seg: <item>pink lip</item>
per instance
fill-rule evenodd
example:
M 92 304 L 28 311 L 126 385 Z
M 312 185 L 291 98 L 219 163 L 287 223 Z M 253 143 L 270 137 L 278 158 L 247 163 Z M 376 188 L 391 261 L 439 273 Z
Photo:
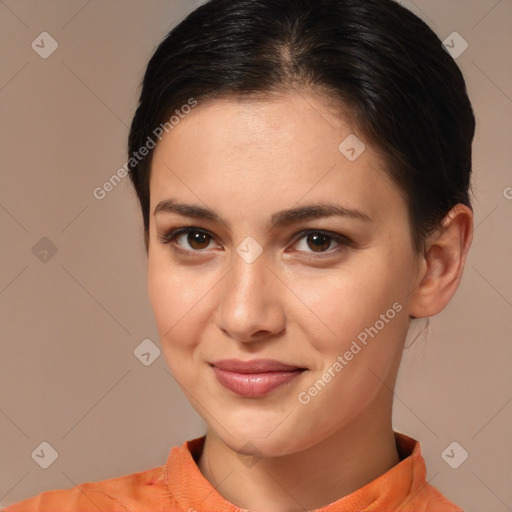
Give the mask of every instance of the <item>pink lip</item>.
M 300 367 L 288 365 L 274 360 L 262 359 L 247 361 L 243 361 L 231 359 L 229 360 L 223 360 L 212 363 L 214 373 L 219 383 L 226 388 L 235 393 L 245 397 L 252 398 L 260 397 L 269 393 L 273 390 L 289 382 L 301 374 L 306 369 Z

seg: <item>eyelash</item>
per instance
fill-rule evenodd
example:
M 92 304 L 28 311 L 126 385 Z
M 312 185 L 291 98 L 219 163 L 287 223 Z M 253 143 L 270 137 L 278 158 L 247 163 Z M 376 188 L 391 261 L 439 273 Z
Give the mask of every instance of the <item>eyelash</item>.
M 311 234 L 319 234 L 324 236 L 336 242 L 340 245 L 333 250 L 316 253 L 312 251 L 308 257 L 317 258 L 329 257 L 339 253 L 353 246 L 354 242 L 346 236 L 331 232 L 322 230 L 308 229 L 310 230 L 303 230 L 295 235 L 293 245 L 297 243 L 303 238 Z M 163 235 L 159 236 L 160 242 L 165 245 L 170 243 L 183 234 L 188 234 L 192 232 L 197 232 L 206 235 L 212 239 L 216 239 L 213 235 L 207 231 L 203 229 L 191 227 L 190 227 L 172 229 Z M 175 250 L 189 255 L 192 253 L 197 253 L 199 254 L 207 251 L 207 249 L 197 250 L 190 250 L 184 249 L 174 243 Z

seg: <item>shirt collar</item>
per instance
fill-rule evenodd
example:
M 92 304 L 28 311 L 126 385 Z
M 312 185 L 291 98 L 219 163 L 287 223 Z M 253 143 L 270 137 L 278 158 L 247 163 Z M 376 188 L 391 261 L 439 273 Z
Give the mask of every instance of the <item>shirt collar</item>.
M 395 432 L 395 438 L 400 462 L 388 471 L 355 492 L 317 510 L 317 512 L 332 512 L 340 510 L 347 512 L 360 512 L 371 506 L 371 511 L 395 510 L 404 505 L 428 485 L 426 481 L 426 467 L 421 452 L 419 442 L 404 434 Z M 172 496 L 180 510 L 188 510 L 198 512 L 205 512 L 213 510 L 222 510 L 228 512 L 239 512 L 243 510 L 223 498 L 202 474 L 196 462 L 199 458 L 205 441 L 205 436 L 184 442 L 181 446 L 172 448 L 165 466 L 169 495 Z

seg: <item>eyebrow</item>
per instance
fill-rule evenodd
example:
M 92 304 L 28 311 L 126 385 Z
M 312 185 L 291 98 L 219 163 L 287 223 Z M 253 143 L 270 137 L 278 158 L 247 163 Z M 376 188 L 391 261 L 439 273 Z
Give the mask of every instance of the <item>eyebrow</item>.
M 288 226 L 301 221 L 337 216 L 351 218 L 368 222 L 372 221 L 370 216 L 356 209 L 348 208 L 333 204 L 327 203 L 316 203 L 292 208 L 280 211 L 273 214 L 270 219 L 270 223 L 271 229 Z M 232 231 L 229 222 L 224 221 L 217 213 L 210 209 L 197 205 L 182 203 L 172 199 L 168 199 L 159 202 L 154 211 L 154 215 L 164 212 L 178 214 L 182 216 L 211 221 L 224 225 L 230 231 Z

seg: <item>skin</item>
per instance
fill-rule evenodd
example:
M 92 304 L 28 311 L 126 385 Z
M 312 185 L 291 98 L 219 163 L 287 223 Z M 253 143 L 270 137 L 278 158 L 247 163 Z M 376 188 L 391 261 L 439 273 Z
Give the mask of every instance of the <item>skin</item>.
M 287 511 L 319 508 L 350 494 L 399 463 L 391 421 L 393 391 L 411 315 L 426 318 L 444 309 L 458 286 L 471 240 L 473 223 L 472 210 L 460 204 L 449 213 L 439 230 L 428 239 L 424 253 L 414 252 L 406 205 L 400 189 L 386 176 L 382 159 L 369 143 L 356 161 L 349 161 L 337 147 L 349 135 L 357 132 L 347 117 L 318 94 L 308 91 L 290 91 L 262 100 L 215 99 L 199 105 L 161 140 L 154 153 L 150 183 L 151 204 L 148 255 L 148 292 L 159 332 L 164 357 L 176 381 L 207 424 L 206 442 L 197 466 L 222 496 L 239 507 L 257 511 Z M 244 398 L 220 386 L 209 363 L 226 358 L 242 359 L 267 358 L 308 369 L 292 381 L 261 398 Z M 350 347 L 353 341 L 398 302 L 402 309 L 306 404 L 298 402 L 298 394 L 308 390 Z M 330 203 L 362 212 L 370 221 L 341 215 L 299 221 L 291 225 L 271 229 L 270 216 L 277 211 L 319 202 Z M 226 224 L 165 211 L 153 214 L 158 203 L 170 199 L 209 208 L 222 218 Z M 249 264 L 235 250 L 249 235 L 261 246 L 262 253 Z M 166 243 L 161 240 L 172 228 L 195 227 L 210 235 L 198 241 L 185 233 Z M 346 236 L 352 241 L 346 246 L 328 237 L 320 249 L 307 237 L 317 230 Z

